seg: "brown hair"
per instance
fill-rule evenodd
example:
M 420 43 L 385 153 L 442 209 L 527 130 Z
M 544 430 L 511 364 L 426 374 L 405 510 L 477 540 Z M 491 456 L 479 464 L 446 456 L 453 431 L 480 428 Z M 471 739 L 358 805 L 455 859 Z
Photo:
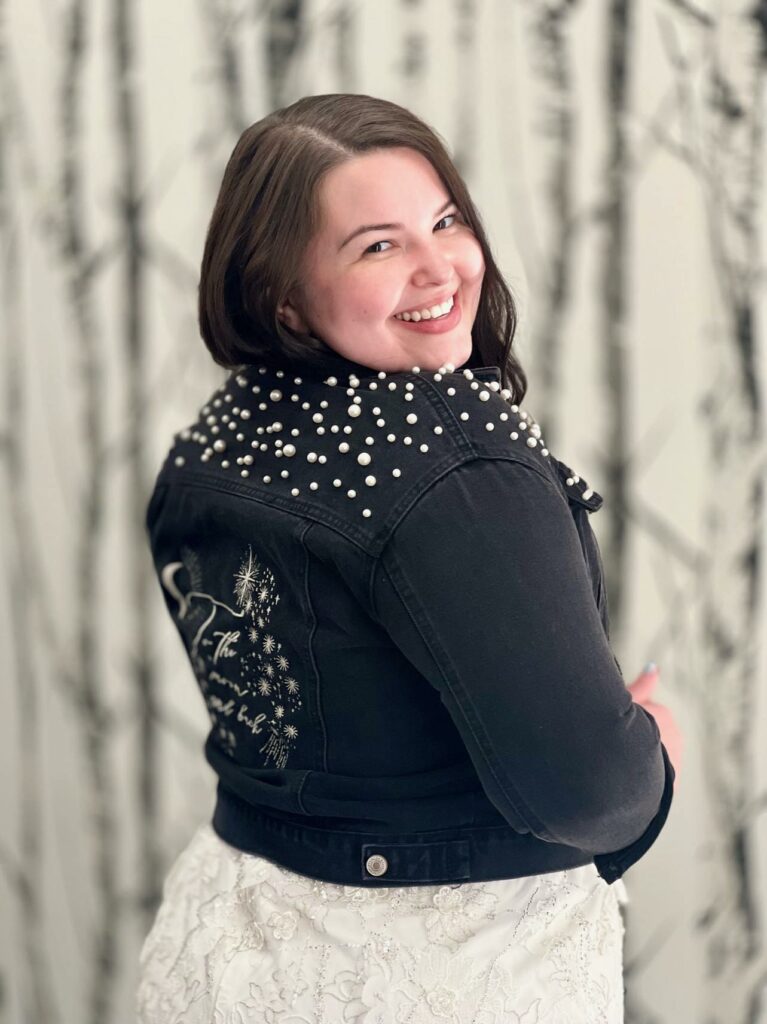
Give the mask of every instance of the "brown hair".
M 313 335 L 294 332 L 277 317 L 278 308 L 292 290 L 302 290 L 297 275 L 305 250 L 319 225 L 318 184 L 330 169 L 362 153 L 389 147 L 408 147 L 428 158 L 480 244 L 486 268 L 472 334 L 472 353 L 465 366 L 497 365 L 514 402 L 522 402 L 528 385 L 524 370 L 511 350 L 517 323 L 515 302 L 493 258 L 478 211 L 440 136 L 414 113 L 392 102 L 362 94 L 339 93 L 307 96 L 249 126 L 240 137 L 228 161 L 207 232 L 201 266 L 198 300 L 199 325 L 202 338 L 216 363 L 231 370 L 274 353 L 310 364 L 315 353 L 328 353 L 329 346 Z

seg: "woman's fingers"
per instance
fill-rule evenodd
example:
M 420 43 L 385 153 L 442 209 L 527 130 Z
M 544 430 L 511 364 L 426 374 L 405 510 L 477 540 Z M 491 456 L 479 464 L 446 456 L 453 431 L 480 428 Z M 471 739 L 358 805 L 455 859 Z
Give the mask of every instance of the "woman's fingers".
M 651 670 L 642 672 L 633 683 L 628 686 L 634 700 L 639 703 L 644 703 L 652 694 L 658 682 L 659 676 L 658 666 L 654 666 Z

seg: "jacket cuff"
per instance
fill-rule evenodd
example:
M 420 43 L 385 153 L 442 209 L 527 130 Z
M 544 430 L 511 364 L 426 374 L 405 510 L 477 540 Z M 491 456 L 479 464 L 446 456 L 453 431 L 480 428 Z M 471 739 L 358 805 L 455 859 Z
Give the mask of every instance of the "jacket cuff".
M 665 824 L 673 797 L 673 786 L 676 774 L 665 747 L 661 742 L 661 748 L 665 769 L 665 784 L 659 808 L 655 816 L 643 834 L 631 844 L 619 850 L 594 856 L 593 860 L 601 877 L 610 885 L 622 876 L 626 870 L 642 857 L 653 844 Z

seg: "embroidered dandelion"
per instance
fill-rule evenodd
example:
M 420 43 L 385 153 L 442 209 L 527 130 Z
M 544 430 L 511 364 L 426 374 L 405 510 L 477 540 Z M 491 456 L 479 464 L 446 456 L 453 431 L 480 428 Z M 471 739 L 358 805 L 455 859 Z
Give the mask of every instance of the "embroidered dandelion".
M 235 596 L 239 607 L 249 611 L 252 604 L 252 596 L 258 573 L 258 564 L 249 546 L 247 558 L 243 562 L 235 575 Z
M 272 614 L 280 600 L 275 576 L 249 547 L 239 555 L 238 568 L 231 574 L 232 590 L 228 596 L 209 592 L 203 578 L 203 562 L 195 551 L 185 547 L 185 562 L 170 562 L 161 569 L 161 582 L 176 606 L 175 620 L 186 646 L 212 725 L 212 733 L 223 748 L 232 754 L 237 746 L 252 742 L 252 736 L 265 731 L 259 724 L 269 719 L 268 737 L 260 749 L 265 767 L 270 763 L 284 768 L 299 730 L 290 720 L 303 707 L 298 680 L 285 674 L 290 667 L 290 659 L 281 653 L 282 644 L 273 629 Z M 242 700 L 234 731 L 225 720 L 230 713 L 233 692 Z M 239 644 L 246 636 L 250 649 L 245 651 Z M 225 661 L 227 665 L 225 672 L 220 669 Z M 271 719 L 267 710 L 271 704 Z

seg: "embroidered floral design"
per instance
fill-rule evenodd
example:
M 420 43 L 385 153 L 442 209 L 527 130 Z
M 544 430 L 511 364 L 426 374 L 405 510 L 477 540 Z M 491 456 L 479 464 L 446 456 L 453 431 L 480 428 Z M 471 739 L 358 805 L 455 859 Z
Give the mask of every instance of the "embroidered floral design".
M 622 880 L 608 887 L 593 865 L 524 878 L 459 884 L 367 888 L 329 883 L 302 876 L 264 858 L 243 853 L 222 842 L 209 824 L 202 825 L 169 872 L 163 901 L 141 951 L 136 1024 L 288 1024 L 402 1024 L 557 1024 L 585 1020 L 599 1024 L 623 1022 L 622 923 L 619 904 L 628 901 Z M 459 926 L 461 914 L 470 923 Z
M 300 683 L 290 672 L 290 662 L 270 622 L 280 597 L 274 572 L 256 557 L 250 545 L 232 575 L 232 597 L 216 596 L 203 580 L 200 556 L 187 545 L 181 548 L 181 560 L 167 563 L 160 571 L 160 581 L 175 605 L 172 609 L 174 620 L 184 642 L 214 728 L 216 741 L 230 754 L 245 743 L 249 749 L 254 744 L 263 757 L 263 766 L 284 768 L 300 734 L 300 713 L 303 706 Z

